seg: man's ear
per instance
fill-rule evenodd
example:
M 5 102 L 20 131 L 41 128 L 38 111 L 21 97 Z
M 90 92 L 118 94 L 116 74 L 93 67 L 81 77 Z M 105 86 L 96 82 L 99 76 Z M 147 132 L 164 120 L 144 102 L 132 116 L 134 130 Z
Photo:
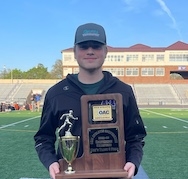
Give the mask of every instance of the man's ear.
M 108 53 L 108 49 L 106 45 L 106 53 Z

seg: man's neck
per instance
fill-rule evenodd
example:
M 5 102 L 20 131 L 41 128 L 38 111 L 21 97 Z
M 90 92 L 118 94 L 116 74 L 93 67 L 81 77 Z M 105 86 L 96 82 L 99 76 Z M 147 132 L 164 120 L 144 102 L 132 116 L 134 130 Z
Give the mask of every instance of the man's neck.
M 88 84 L 92 84 L 97 82 L 101 80 L 102 80 L 103 76 L 104 76 L 102 72 L 102 70 L 95 71 L 95 70 L 93 71 L 86 72 L 84 71 L 80 71 L 78 75 L 78 79 L 81 83 Z

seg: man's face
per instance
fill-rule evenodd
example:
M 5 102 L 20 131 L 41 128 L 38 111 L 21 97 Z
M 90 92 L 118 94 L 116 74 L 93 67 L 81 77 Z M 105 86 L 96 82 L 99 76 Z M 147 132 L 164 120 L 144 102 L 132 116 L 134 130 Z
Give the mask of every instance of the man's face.
M 76 58 L 79 65 L 81 71 L 83 68 L 84 70 L 93 71 L 93 70 L 101 68 L 103 64 L 106 57 L 107 51 L 106 45 L 103 44 L 95 41 L 86 41 L 88 42 L 83 42 L 76 45 L 75 44 L 74 51 L 75 60 Z

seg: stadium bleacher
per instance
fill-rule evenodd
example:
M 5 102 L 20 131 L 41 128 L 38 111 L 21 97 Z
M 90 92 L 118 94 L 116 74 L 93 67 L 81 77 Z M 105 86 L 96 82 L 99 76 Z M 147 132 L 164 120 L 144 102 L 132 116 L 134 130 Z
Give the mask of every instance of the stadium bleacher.
M 188 105 L 188 84 L 130 84 L 133 89 L 133 91 L 137 100 L 138 105 L 161 105 L 159 106 L 166 105 Z M 0 102 L 12 102 L 16 101 L 19 103 L 23 104 L 27 99 L 32 90 L 42 90 L 43 92 L 42 98 L 41 100 L 41 104 L 43 104 L 45 94 L 50 87 L 54 85 L 54 83 L 17 83 L 13 84 L 9 83 L 9 84 L 0 83 Z
M 183 103 L 187 104 L 188 102 L 188 84 L 173 84 L 173 87 L 176 92 L 178 96 L 182 101 L 182 103 Z
M 24 104 L 27 100 L 28 97 L 31 92 L 31 91 L 42 90 L 43 92 L 41 100 L 41 104 L 43 104 L 44 98 L 45 95 L 48 89 L 55 84 L 49 83 L 50 84 L 43 83 L 45 84 L 34 83 L 30 84 L 22 83 L 18 83 L 16 84 L 0 84 L 1 88 L 0 93 L 0 101 L 3 102 L 9 103 L 11 102 L 15 102 L 15 101 L 19 103 L 20 104 Z
M 135 96 L 136 94 L 138 104 L 153 105 L 165 105 L 170 104 L 168 105 L 174 104 L 178 105 L 182 103 L 179 102 L 181 101 L 178 96 L 177 91 L 175 93 L 175 91 L 172 86 L 173 85 L 167 84 L 136 84 L 134 85 L 135 91 Z

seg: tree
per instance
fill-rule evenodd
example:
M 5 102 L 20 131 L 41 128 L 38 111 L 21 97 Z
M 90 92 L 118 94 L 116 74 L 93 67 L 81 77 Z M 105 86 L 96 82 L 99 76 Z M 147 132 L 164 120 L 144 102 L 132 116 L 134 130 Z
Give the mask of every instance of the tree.
M 0 74 L 0 79 L 6 79 L 7 77 L 8 71 L 4 65 L 3 69 L 1 69 Z
M 13 70 L 9 69 L 6 69 L 6 68 L 1 72 L 0 77 L 0 78 L 5 79 L 22 79 L 23 78 L 23 74 L 21 70 L 17 69 L 11 69 Z
M 183 78 L 180 74 L 176 73 L 171 73 L 170 75 L 170 79 L 172 79 L 175 80 L 173 79 L 178 80 L 183 79 Z
M 9 70 L 8 77 L 10 79 L 23 79 L 23 72 L 19 69 L 11 69 L 13 70 Z
M 42 64 L 40 63 L 35 67 L 32 68 L 27 71 L 22 71 L 19 69 L 8 69 L 5 67 L 1 70 L 0 71 L 0 79 L 62 79 L 63 75 L 62 62 L 59 58 L 52 67 L 52 68 L 51 72 L 48 72 L 47 68 Z
M 62 60 L 58 59 L 59 60 L 56 60 L 55 64 L 54 64 L 50 73 L 51 74 L 51 78 L 54 79 L 62 79 L 63 77 L 63 71 L 62 64 Z
M 47 72 L 47 68 L 45 68 L 43 64 L 39 64 L 35 67 L 34 67 L 28 71 L 24 73 L 24 78 L 27 79 L 49 79 L 50 77 L 50 75 L 48 71 Z

